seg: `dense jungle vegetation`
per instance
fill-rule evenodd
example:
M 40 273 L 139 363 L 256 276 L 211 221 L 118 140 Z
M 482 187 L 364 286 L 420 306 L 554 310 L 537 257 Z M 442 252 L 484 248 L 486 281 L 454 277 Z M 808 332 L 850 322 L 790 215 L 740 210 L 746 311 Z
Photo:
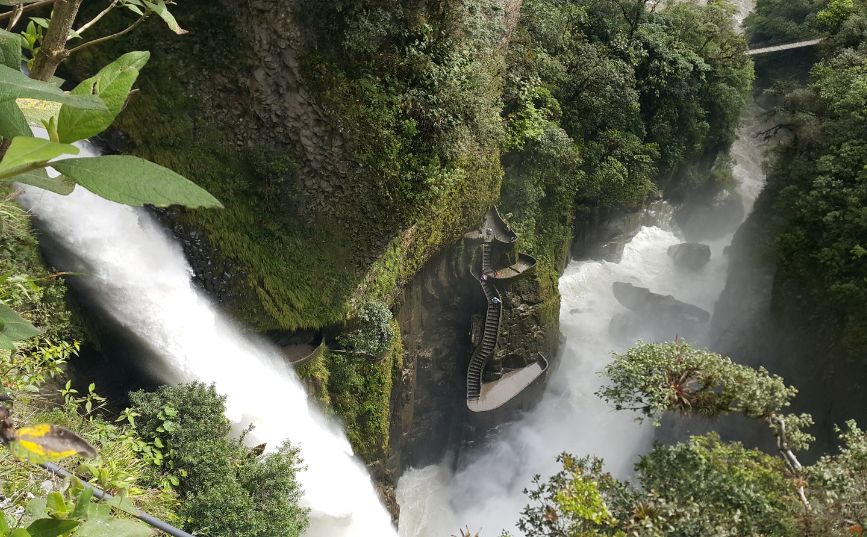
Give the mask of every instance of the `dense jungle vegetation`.
M 501 206 L 513 215 L 513 224 L 530 252 L 556 271 L 572 238 L 572 219 L 577 211 L 594 212 L 639 206 L 651 193 L 663 188 L 678 196 L 705 191 L 713 194 L 731 186 L 729 162 L 724 157 L 750 93 L 753 74 L 744 39 L 731 28 L 732 7 L 715 0 L 704 6 L 678 2 L 661 11 L 648 10 L 643 2 L 622 1 L 614 2 L 595 1 L 553 2 L 533 0 L 523 3 L 521 20 L 508 46 L 502 115 L 506 121 L 503 162 L 505 171 Z
M 642 418 L 657 421 L 668 412 L 710 420 L 731 412 L 752 420 L 767 422 L 769 434 L 778 438 L 779 456 L 744 447 L 740 442 L 724 442 L 713 432 L 673 445 L 657 444 L 635 464 L 634 480 L 620 481 L 602 470 L 602 460 L 593 456 L 577 458 L 565 453 L 558 458 L 564 469 L 544 482 L 538 475 L 526 492 L 532 503 L 525 508 L 517 526 L 529 537 L 568 535 L 652 536 L 679 535 L 862 536 L 867 519 L 864 501 L 867 490 L 867 435 L 851 420 L 839 434 L 842 448 L 837 456 L 824 455 L 815 465 L 803 466 L 795 453 L 807 450 L 814 438 L 803 430 L 812 424 L 811 416 L 784 413 L 798 391 L 761 367 L 757 370 L 684 343 L 638 344 L 624 354 L 615 354 L 603 373 L 608 382 L 596 393 L 615 410 L 636 410 Z

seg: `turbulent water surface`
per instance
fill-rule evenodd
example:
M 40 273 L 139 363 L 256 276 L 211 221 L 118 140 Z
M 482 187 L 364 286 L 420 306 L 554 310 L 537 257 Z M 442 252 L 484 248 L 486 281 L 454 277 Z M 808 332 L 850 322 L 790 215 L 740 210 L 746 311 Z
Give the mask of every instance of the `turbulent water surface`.
M 621 478 L 628 478 L 638 453 L 649 450 L 654 428 L 637 424 L 629 412 L 614 412 L 593 394 L 603 382 L 596 373 L 604 368 L 612 351 L 624 351 L 629 345 L 612 339 L 607 328 L 613 315 L 629 311 L 614 299 L 612 282 L 628 282 L 712 311 L 725 283 L 727 260 L 722 251 L 731 241 L 732 235 L 708 243 L 712 250 L 711 262 L 697 272 L 676 268 L 667 253 L 667 247 L 682 242 L 676 229 L 645 227 L 627 244 L 621 262 L 589 261 L 571 263 L 560 280 L 561 303 L 560 326 L 567 340 L 560 367 L 551 379 L 539 405 L 505 430 L 493 449 L 473 455 L 472 462 L 455 474 L 449 459 L 440 465 L 408 470 L 398 482 L 398 498 L 401 508 L 400 537 L 448 537 L 466 525 L 474 532 L 482 528 L 482 537 L 497 537 L 504 528 L 516 535 L 515 523 L 523 506 L 528 503 L 522 489 L 530 486 L 533 474 L 548 476 L 559 470 L 554 458 L 565 450 L 580 457 L 592 453 L 605 459 L 606 469 Z M 763 147 L 753 135 L 759 127 L 759 108 L 754 104 L 744 115 L 737 142 L 731 152 L 738 161 L 733 173 L 740 182 L 738 192 L 748 213 L 764 181 L 761 165 Z M 706 345 L 706 333 L 680 334 L 684 338 Z M 674 339 L 676 333 L 660 335 L 659 339 Z
M 307 537 L 362 537 L 395 535 L 389 516 L 380 503 L 365 469 L 353 456 L 350 446 L 341 431 L 330 428 L 306 399 L 306 394 L 292 371 L 272 346 L 241 337 L 191 285 L 192 272 L 179 246 L 144 211 L 106 201 L 79 187 L 67 198 L 29 187 L 21 198 L 55 240 L 76 254 L 75 266 L 61 266 L 57 269 L 83 272 L 88 291 L 111 316 L 149 344 L 159 358 L 147 368 L 169 385 L 192 380 L 215 382 L 219 392 L 227 395 L 227 417 L 240 426 L 254 423 L 253 443 L 267 442 L 272 450 L 287 438 L 300 447 L 307 469 L 298 476 L 304 491 L 303 504 L 311 509 L 311 525 Z M 82 157 L 93 155 L 92 147 L 84 145 Z

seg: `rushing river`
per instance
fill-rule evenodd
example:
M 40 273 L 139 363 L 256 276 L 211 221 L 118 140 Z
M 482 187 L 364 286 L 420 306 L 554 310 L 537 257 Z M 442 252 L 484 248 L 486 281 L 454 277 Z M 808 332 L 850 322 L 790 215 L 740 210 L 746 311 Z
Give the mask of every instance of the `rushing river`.
M 157 359 L 146 367 L 155 377 L 170 385 L 193 380 L 216 383 L 217 391 L 227 396 L 227 417 L 240 427 L 253 422 L 256 428 L 250 438 L 254 445 L 265 441 L 272 450 L 287 438 L 300 447 L 306 470 L 298 474 L 304 493 L 302 504 L 311 509 L 309 537 L 386 537 L 395 535 L 388 513 L 382 506 L 364 467 L 354 458 L 349 443 L 340 430 L 332 429 L 308 401 L 304 390 L 279 353 L 270 345 L 241 336 L 191 284 L 192 272 L 178 244 L 144 211 L 104 200 L 79 187 L 67 198 L 29 186 L 19 200 L 36 215 L 44 232 L 75 255 L 71 266 L 57 266 L 59 270 L 82 272 L 88 294 L 117 321 L 149 345 Z M 96 154 L 90 145 L 82 144 L 82 157 Z
M 560 367 L 553 375 L 539 404 L 504 431 L 492 449 L 472 455 L 466 467 L 454 474 L 450 459 L 437 466 L 407 470 L 398 483 L 398 500 L 401 506 L 400 537 L 448 537 L 467 525 L 472 532 L 482 529 L 482 537 L 498 537 L 503 529 L 519 534 L 514 524 L 528 500 L 522 491 L 531 485 L 532 476 L 539 473 L 545 478 L 559 470 L 555 457 L 564 450 L 580 457 L 592 453 L 604 459 L 606 469 L 622 479 L 630 476 L 638 454 L 649 450 L 654 427 L 638 425 L 628 411 L 614 412 L 594 395 L 603 382 L 597 374 L 610 359 L 611 351 L 622 352 L 629 346 L 609 336 L 608 326 L 613 315 L 629 311 L 615 300 L 611 284 L 620 281 L 648 288 L 654 293 L 667 294 L 711 312 L 726 283 L 727 259 L 722 250 L 731 242 L 733 233 L 715 241 L 702 241 L 712 247 L 711 261 L 698 272 L 677 268 L 666 253 L 669 246 L 683 242 L 678 231 L 664 224 L 660 227 L 643 227 L 626 246 L 620 263 L 595 261 L 571 262 L 560 280 L 561 304 L 560 327 L 567 340 Z M 732 155 L 738 160 L 733 173 L 740 183 L 737 191 L 748 213 L 765 180 L 761 168 L 763 145 L 752 135 L 760 128 L 760 108 L 754 103 L 744 114 Z M 680 334 L 681 338 L 707 345 L 706 333 Z M 671 340 L 678 334 L 672 333 L 661 338 Z

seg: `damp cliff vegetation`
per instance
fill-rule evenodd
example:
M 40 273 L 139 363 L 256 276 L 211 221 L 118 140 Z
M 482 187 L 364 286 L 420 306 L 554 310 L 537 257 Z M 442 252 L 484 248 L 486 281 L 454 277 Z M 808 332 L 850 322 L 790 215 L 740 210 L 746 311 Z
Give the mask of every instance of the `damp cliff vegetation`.
M 403 349 L 396 321 L 389 319 L 386 324 L 392 334 L 385 349 L 379 349 L 378 356 L 360 357 L 351 352 L 347 353 L 326 352 L 312 362 L 299 368 L 297 373 L 311 395 L 324 405 L 327 413 L 339 418 L 344 425 L 346 434 L 355 454 L 367 462 L 385 459 L 389 441 L 390 407 L 392 387 L 399 379 L 403 368 Z
M 189 67 L 196 84 L 210 84 L 211 77 L 237 77 L 252 65 L 243 31 L 212 2 L 191 1 L 187 11 L 177 13 L 178 23 L 188 31 L 182 48 L 168 42 L 166 29 L 153 26 L 142 27 L 119 39 L 84 51 L 68 65 L 74 72 L 108 54 L 123 52 L 138 43 L 154 41 L 152 70 L 144 74 L 140 94 L 131 100 L 117 127 L 130 136 L 126 150 L 179 171 L 227 202 L 220 216 L 192 211 L 182 215 L 189 228 L 203 229 L 222 257 L 231 258 L 247 279 L 236 288 L 244 298 L 228 304 L 234 314 L 258 330 L 316 328 L 342 323 L 366 297 L 390 300 L 397 286 L 402 285 L 431 257 L 479 219 L 498 196 L 501 175 L 499 160 L 498 55 L 492 41 L 498 34 L 484 2 L 444 2 L 435 9 L 406 9 L 402 6 L 360 2 L 300 2 L 291 16 L 309 39 L 299 60 L 306 87 L 345 133 L 355 139 L 345 182 L 358 192 L 347 206 L 332 207 L 330 213 L 315 217 L 304 201 L 305 183 L 298 171 L 307 159 L 293 147 L 269 140 L 270 132 L 236 146 L 231 135 L 232 125 L 209 116 L 193 82 L 170 75 L 179 59 Z M 252 99 L 245 82 L 232 97 L 249 114 Z M 104 24 L 124 27 L 124 12 L 106 16 Z M 214 46 L 231 53 L 189 56 L 188 50 L 214 50 Z

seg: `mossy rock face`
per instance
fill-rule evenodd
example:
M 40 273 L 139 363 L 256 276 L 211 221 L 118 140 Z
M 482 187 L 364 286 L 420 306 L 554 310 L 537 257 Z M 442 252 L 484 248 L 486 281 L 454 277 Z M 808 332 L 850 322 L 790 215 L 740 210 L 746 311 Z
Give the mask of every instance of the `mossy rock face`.
M 195 271 L 204 289 L 254 330 L 296 330 L 341 324 L 364 298 L 391 299 L 428 259 L 453 242 L 495 202 L 503 175 L 499 162 L 496 57 L 473 68 L 474 83 L 452 98 L 473 114 L 497 128 L 464 128 L 456 118 L 457 138 L 442 135 L 439 145 L 396 151 L 401 165 L 445 175 L 437 187 L 415 201 L 399 189 L 391 194 L 376 189 L 384 173 L 392 173 L 391 148 L 410 147 L 421 134 L 403 127 L 373 141 L 398 145 L 361 148 L 352 138 L 397 125 L 402 107 L 391 108 L 386 123 L 354 108 L 356 94 L 343 91 L 360 80 L 389 73 L 347 71 L 335 52 L 326 59 L 335 77 L 324 78 L 310 59 L 316 43 L 335 36 L 321 34 L 323 27 L 304 21 L 304 1 L 272 0 L 228 8 L 216 2 L 193 0 L 175 15 L 189 34 L 178 37 L 159 24 L 146 24 L 116 41 L 85 49 L 68 64 L 67 78 L 82 78 L 123 52 L 139 48 L 152 50 L 152 58 L 141 74 L 139 90 L 114 126 L 122 133 L 107 137 L 118 148 L 171 168 L 212 192 L 227 207 L 220 211 L 183 211 L 173 215 L 171 227 L 181 241 L 208 241 L 210 248 L 198 248 Z M 376 92 L 360 96 L 365 110 L 387 109 Z M 102 22 L 108 31 L 129 22 L 114 12 Z M 412 69 L 403 71 L 398 90 L 412 92 Z M 429 158 L 430 166 L 417 166 L 406 151 Z M 401 207 L 416 207 L 404 215 Z M 322 78 L 311 82 L 311 72 Z

